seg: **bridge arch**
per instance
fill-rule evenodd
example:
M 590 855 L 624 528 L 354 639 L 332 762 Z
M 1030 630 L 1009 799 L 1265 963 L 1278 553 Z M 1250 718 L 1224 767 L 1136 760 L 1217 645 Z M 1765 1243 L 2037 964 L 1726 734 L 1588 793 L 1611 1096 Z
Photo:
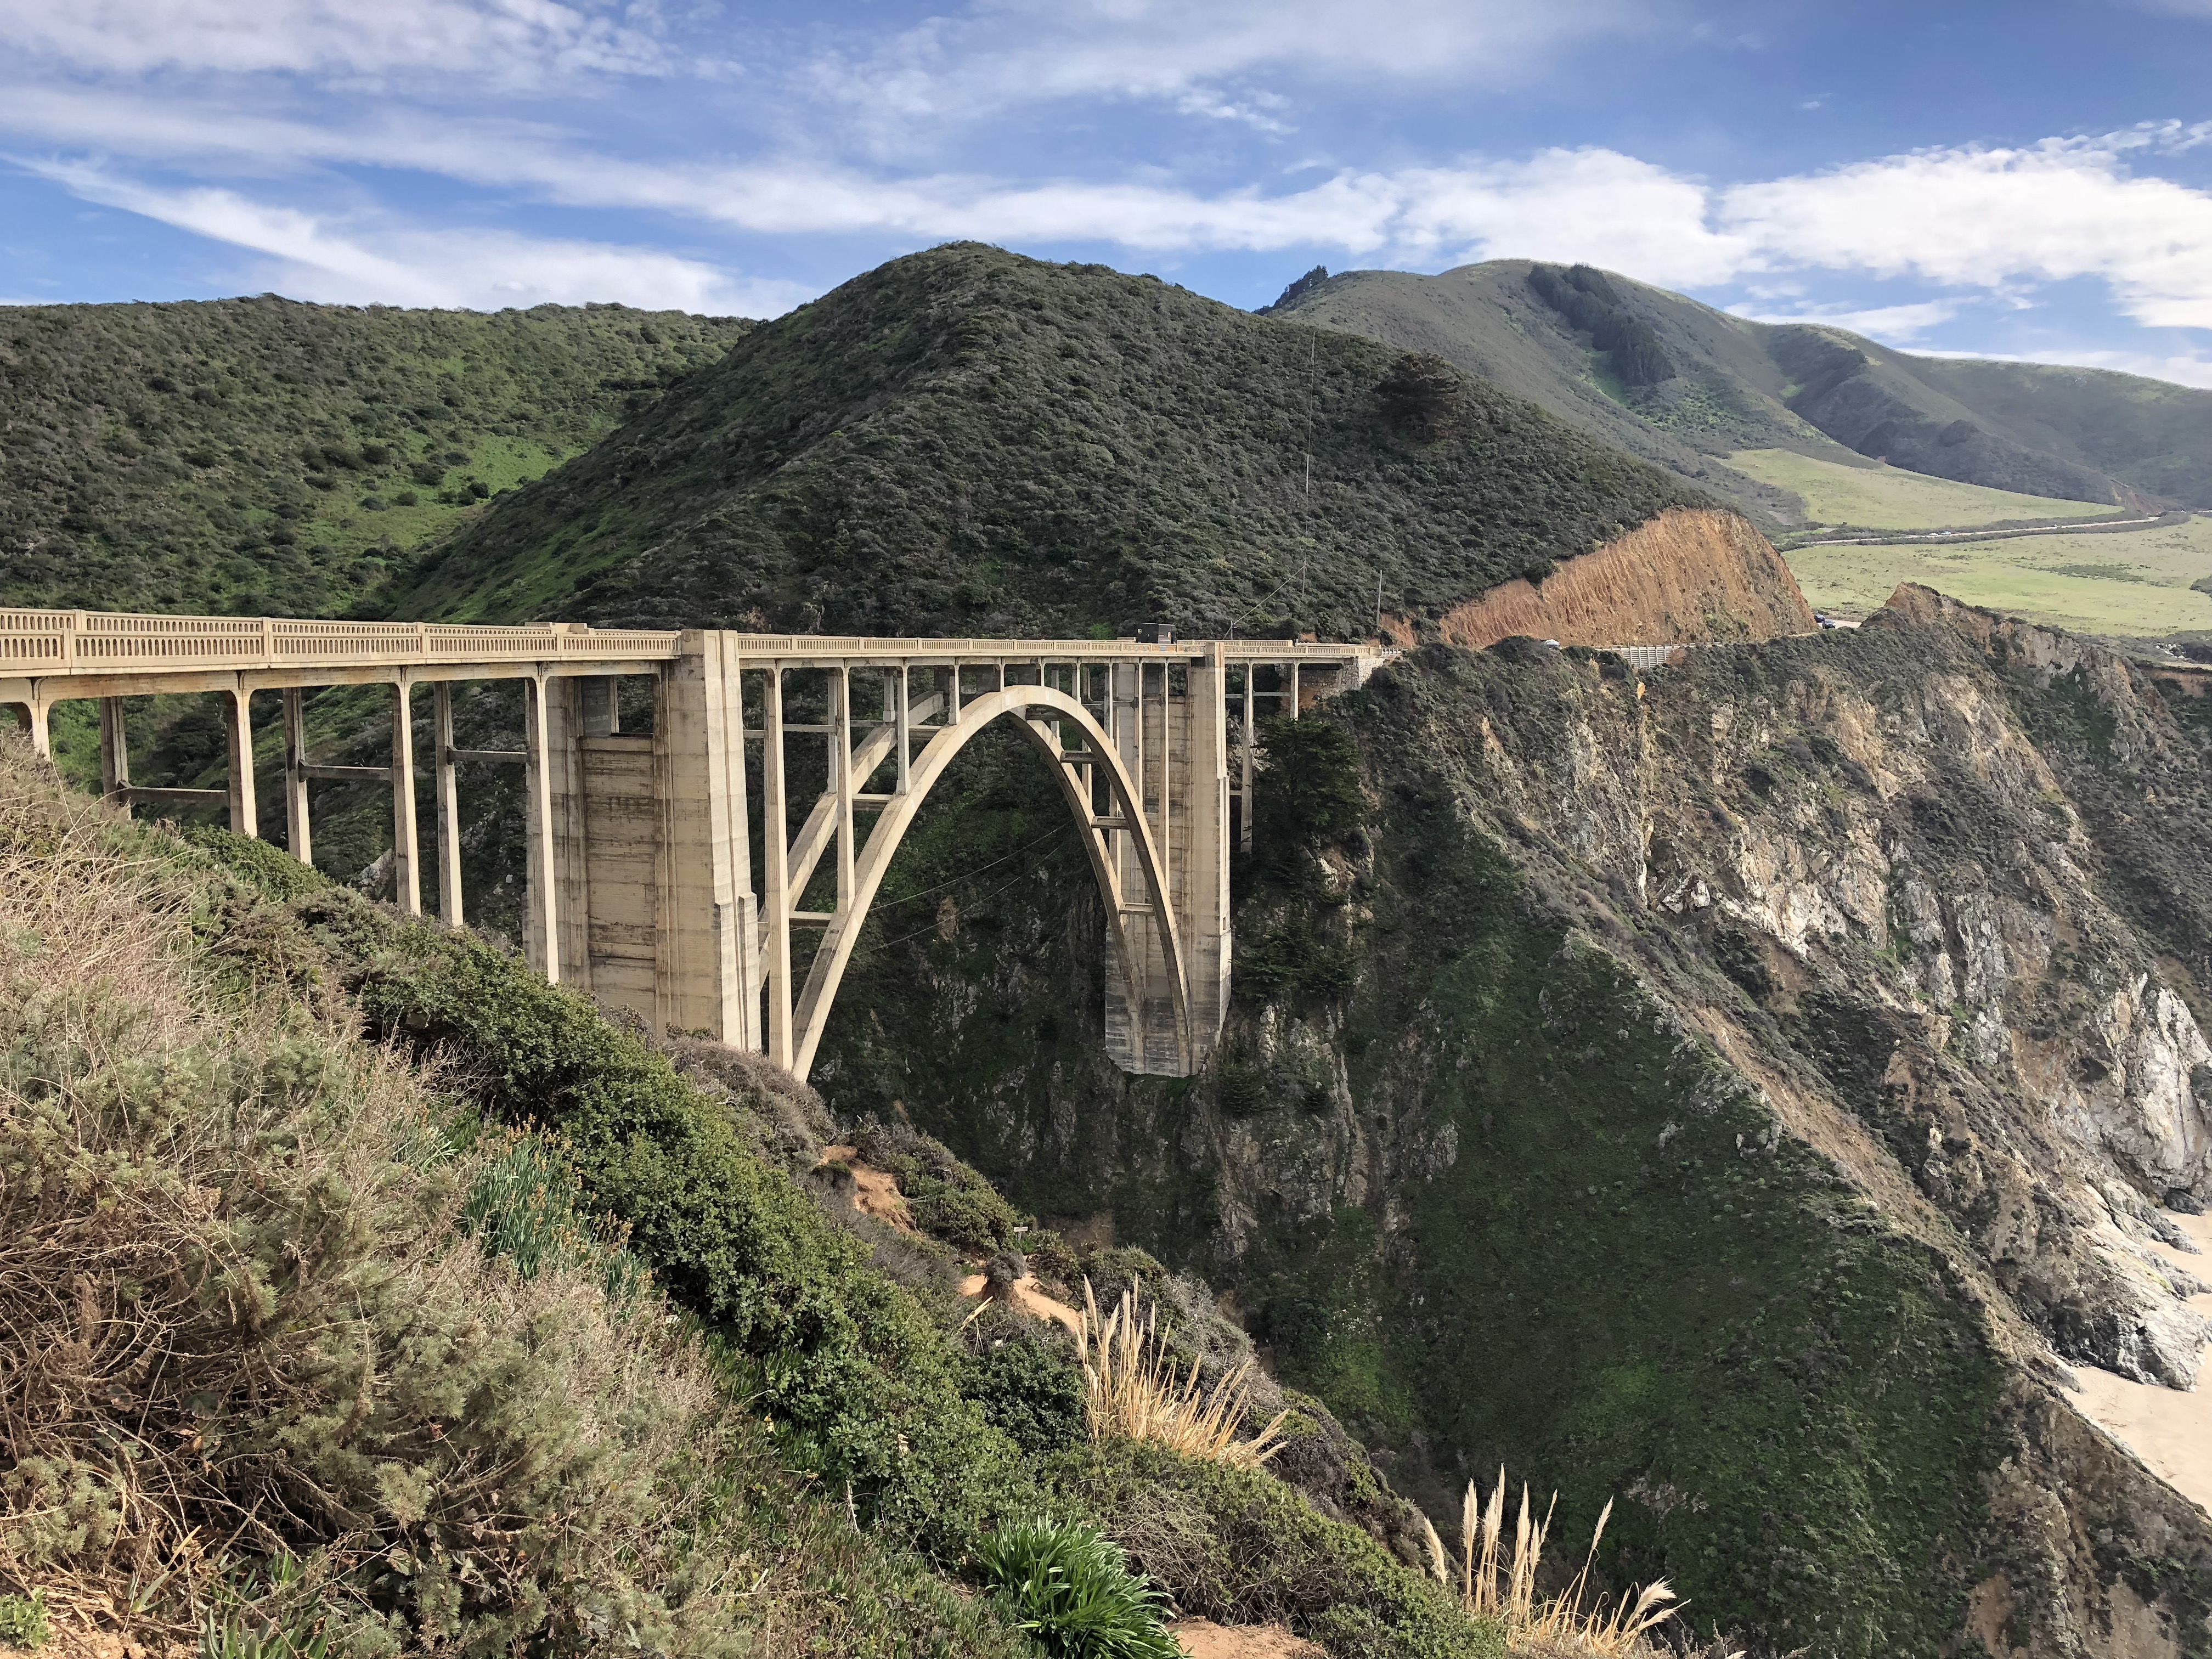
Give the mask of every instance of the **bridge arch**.
M 902 789 L 888 799 L 854 857 L 849 896 L 841 897 L 789 1012 L 787 1064 L 802 1079 L 810 1072 L 853 951 L 893 857 L 921 805 L 961 750 L 986 728 L 1006 718 L 1048 763 L 1075 822 L 1107 915 L 1108 931 L 1127 999 L 1135 1006 L 1150 975 L 1164 974 L 1178 1048 L 1188 1068 L 1194 1054 L 1191 993 L 1164 857 L 1144 811 L 1141 795 L 1105 728 L 1078 698 L 1043 684 L 1012 684 L 974 698 L 959 707 L 957 722 L 939 727 L 912 763 Z M 771 982 L 770 1053 L 781 1047 L 775 1027 L 784 1003 Z M 1103 780 L 1112 805 L 1107 816 L 1096 812 L 1096 780 Z M 1085 746 L 1079 751 L 1065 748 L 1067 726 L 1080 732 Z M 856 757 L 854 769 L 874 766 L 865 752 Z M 1111 837 L 1126 835 L 1126 859 Z M 1149 931 L 1133 925 L 1140 915 L 1152 921 Z M 1142 890 L 1142 902 L 1130 901 L 1132 885 Z

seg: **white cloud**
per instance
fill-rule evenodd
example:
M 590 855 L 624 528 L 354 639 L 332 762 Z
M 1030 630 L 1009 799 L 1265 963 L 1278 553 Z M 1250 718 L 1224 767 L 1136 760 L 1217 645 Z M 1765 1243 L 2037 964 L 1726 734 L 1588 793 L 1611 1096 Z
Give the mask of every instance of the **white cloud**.
M 2212 326 L 2212 196 L 2165 178 L 2130 176 L 2124 166 L 2129 153 L 2144 147 L 2144 134 L 2095 140 L 2052 141 L 2024 149 L 1938 150 L 1874 160 L 1819 174 L 1737 185 L 1721 195 L 1716 218 L 1758 250 L 1760 262 L 1912 276 L 1948 286 L 1993 289 L 2014 282 L 2102 276 L 2135 319 L 2152 326 Z
M 616 155 L 571 131 L 474 110 L 440 113 L 402 98 L 330 100 L 330 115 L 276 97 L 72 86 L 50 79 L 0 88 L 0 129 L 101 161 L 28 163 L 118 206 L 120 157 L 227 185 L 258 178 L 253 198 L 326 200 L 331 168 L 368 167 L 431 174 L 550 207 L 656 213 L 771 238 L 851 234 L 916 242 L 967 236 L 1027 246 L 1109 243 L 1147 255 L 1314 250 L 1351 261 L 1431 268 L 1506 255 L 1590 262 L 1662 284 L 1707 289 L 1739 282 L 1770 292 L 1810 271 L 1875 276 L 2018 301 L 2041 283 L 2097 277 L 2133 319 L 2152 326 L 2212 327 L 2212 194 L 2153 171 L 2164 159 L 2212 141 L 2212 126 L 2148 125 L 2117 134 L 2002 149 L 1952 148 L 1881 157 L 1820 173 L 1719 185 L 1607 149 L 1551 149 L 1517 160 L 1333 173 L 1291 188 L 1196 191 L 1163 170 L 1102 180 L 863 167 L 819 155 L 763 160 Z M 295 213 L 287 258 L 323 284 L 477 295 L 468 303 L 501 303 L 479 274 L 453 232 L 399 256 L 319 213 L 255 205 L 253 214 Z M 1219 12 L 1186 75 L 1134 40 L 1146 20 L 1189 33 L 1146 0 L 1115 10 L 1096 3 L 1078 15 L 1095 33 L 1130 34 L 1118 70 L 1085 69 L 1081 85 L 1194 88 L 1208 68 L 1228 71 L 1292 46 L 1257 42 L 1244 6 Z M 403 16 L 444 18 L 439 27 L 514 27 L 540 41 L 587 36 L 580 20 L 612 16 L 539 0 L 400 0 Z M 693 260 L 586 242 L 547 242 L 575 252 L 558 266 L 673 296 L 730 281 Z M 1821 313 L 1841 325 L 1904 341 L 1942 321 L 1934 297 L 1916 306 Z M 1499 15 L 1480 7 L 1456 22 L 1438 5 L 1409 8 L 1432 26 L 1439 53 L 1480 40 Z M 217 221 L 212 204 L 247 200 L 213 189 L 149 193 L 153 216 Z M 1351 27 L 1302 0 L 1285 15 L 1283 33 L 1310 52 Z M 280 19 L 337 15 L 313 0 L 279 0 Z M 179 15 L 217 15 L 216 0 L 173 0 Z M 234 223 L 204 233 L 259 246 Z M 314 179 L 315 198 L 281 182 L 290 174 Z M 88 0 L 82 15 L 97 18 L 121 0 Z M 568 279 L 524 272 L 534 292 Z M 1370 52 L 1374 65 L 1397 63 L 1394 44 Z M 1277 102 L 1237 105 L 1273 119 Z M 372 246 L 392 268 L 363 264 Z
M 1245 100 L 1186 100 L 1192 92 L 1273 71 L 1318 79 L 1391 78 L 1497 84 L 1547 51 L 1597 33 L 1650 31 L 1668 7 L 1618 0 L 1371 0 L 1358 6 L 1323 0 L 1003 0 L 972 7 L 964 15 L 936 17 L 865 52 L 823 56 L 811 68 L 817 87 L 868 112 L 899 118 L 965 118 L 1011 105 L 1080 98 L 1165 99 L 1206 114 L 1252 107 Z
M 160 191 L 81 168 L 48 170 L 82 197 L 267 256 L 270 262 L 258 276 L 258 284 L 301 300 L 491 310 L 546 303 L 621 302 L 644 308 L 758 316 L 780 314 L 814 292 L 796 283 L 742 280 L 708 264 L 653 250 L 478 230 L 447 231 L 392 225 L 349 225 L 296 210 L 264 205 L 221 189 Z
M 605 5 L 562 3 L 556 0 L 0 0 L 0 41 L 19 54 L 49 59 L 79 72 L 127 76 L 167 70 L 191 73 L 385 76 L 398 72 L 459 75 L 491 82 L 525 80 L 574 70 L 653 72 L 665 68 L 664 48 L 650 33 L 611 15 Z
M 1962 307 L 1958 301 L 1942 300 L 1853 309 L 1846 307 L 1816 307 L 1785 313 L 1763 310 L 1753 303 L 1729 307 L 1730 313 L 1756 322 L 1778 325 L 1814 323 L 1835 327 L 1887 343 L 1901 344 L 1956 317 Z

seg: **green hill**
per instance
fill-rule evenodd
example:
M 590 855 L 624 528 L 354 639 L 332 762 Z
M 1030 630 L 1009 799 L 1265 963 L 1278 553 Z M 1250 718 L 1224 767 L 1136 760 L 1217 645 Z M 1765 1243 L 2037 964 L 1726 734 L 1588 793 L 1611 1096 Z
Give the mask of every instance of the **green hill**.
M 483 313 L 304 305 L 270 296 L 201 303 L 0 307 L 0 539 L 8 603 L 65 607 L 308 615 L 343 612 L 404 553 L 470 515 L 478 502 L 585 449 L 681 374 L 715 358 L 749 324 L 607 306 Z
M 2186 507 L 2212 507 L 2212 393 L 2109 372 L 2012 362 L 1913 356 L 1824 325 L 1757 324 L 1616 274 L 1502 259 L 1428 276 L 1401 272 L 1309 273 L 1267 313 L 1343 329 L 1395 345 L 1432 352 L 1732 500 L 1772 527 L 1802 522 L 1802 505 L 1792 495 L 1726 465 L 1732 452 L 1781 448 L 1848 465 L 1881 459 L 1908 471 L 2025 495 L 2120 504 L 2150 497 Z
M 1510 395 L 1345 333 L 1259 319 L 1152 279 L 1093 265 L 1050 265 L 976 245 L 954 245 L 891 262 L 747 336 L 720 364 L 681 383 L 605 443 L 460 528 L 394 603 L 400 615 L 478 620 L 566 615 L 598 622 L 954 635 L 1110 633 L 1167 619 L 1194 633 L 1366 635 L 1380 604 L 1396 613 L 1430 617 L 1512 575 L 1545 569 L 1698 493 Z

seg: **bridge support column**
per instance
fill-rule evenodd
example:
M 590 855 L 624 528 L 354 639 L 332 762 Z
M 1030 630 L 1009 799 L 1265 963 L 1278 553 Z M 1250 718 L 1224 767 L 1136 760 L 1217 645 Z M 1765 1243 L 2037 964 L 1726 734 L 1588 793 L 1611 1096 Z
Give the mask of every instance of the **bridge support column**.
M 228 824 L 234 833 L 251 837 L 258 836 L 250 712 L 251 692 L 242 684 L 225 693 L 228 760 Z
M 648 805 L 641 815 L 634 804 L 625 817 L 643 820 L 645 870 L 636 872 L 635 842 L 641 832 L 636 822 L 624 823 L 625 834 L 607 836 L 604 849 L 592 832 L 586 776 L 594 757 L 585 751 L 593 745 L 586 718 L 585 678 L 562 677 L 547 681 L 546 699 L 551 866 L 556 887 L 556 921 L 562 981 L 591 996 L 601 991 L 592 969 L 592 902 L 596 875 L 618 880 L 615 869 L 599 870 L 595 866 L 621 863 L 633 867 L 621 871 L 650 895 L 652 850 L 651 801 L 653 795 L 650 757 L 642 757 L 643 778 L 629 781 L 642 787 L 602 791 L 603 795 L 642 797 Z M 652 926 L 649 896 L 645 897 L 643 915 L 626 918 L 647 929 Z M 647 961 L 652 960 L 649 943 L 637 947 Z M 653 1012 L 649 1000 L 643 1012 L 649 1023 Z
M 451 682 L 440 680 L 433 687 L 433 766 L 439 877 L 439 916 L 447 927 L 462 927 L 465 915 L 460 859 L 460 824 L 453 735 L 453 709 Z M 301 819 L 306 819 L 303 803 Z
M 391 767 L 394 833 L 394 899 L 405 915 L 421 915 L 420 853 L 416 808 L 410 684 L 404 677 L 395 683 L 392 716 Z
M 312 865 L 312 837 L 307 774 L 307 761 L 303 693 L 299 688 L 286 688 L 281 693 L 284 732 L 284 789 L 288 849 L 295 859 L 304 865 Z
M 763 714 L 763 901 L 767 908 L 766 957 L 761 968 L 766 991 L 766 1053 L 775 1064 L 789 1069 L 794 1053 L 789 856 L 789 830 L 783 744 L 782 668 L 770 662 Z
M 757 979 L 748 980 L 746 940 L 754 927 L 746 846 L 741 684 L 733 641 L 718 631 L 684 634 L 678 655 L 665 673 L 656 706 L 655 745 L 659 798 L 656 1014 L 660 1029 L 704 1032 L 732 1046 L 755 1047 L 746 999 Z
M 525 812 L 527 834 L 527 879 L 525 949 L 529 964 L 555 984 L 561 981 L 556 874 L 553 868 L 553 831 L 547 682 L 534 673 L 520 681 L 524 694 Z
M 1231 952 L 1231 912 L 1226 672 L 1218 642 L 1188 665 L 1182 705 L 1184 833 L 1172 863 L 1177 865 L 1178 929 L 1185 961 L 1192 1050 L 1188 1065 L 1194 1073 L 1202 1066 L 1214 1046 L 1227 1010 Z
M 112 797 L 131 786 L 130 766 L 124 716 L 124 702 L 120 697 L 104 697 L 100 700 L 102 796 Z

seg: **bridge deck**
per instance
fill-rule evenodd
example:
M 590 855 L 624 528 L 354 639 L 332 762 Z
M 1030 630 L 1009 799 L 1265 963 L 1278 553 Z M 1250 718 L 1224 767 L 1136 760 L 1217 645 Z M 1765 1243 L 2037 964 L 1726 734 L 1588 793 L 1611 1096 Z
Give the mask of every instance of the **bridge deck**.
M 103 678 L 242 672 L 272 676 L 270 685 L 363 678 L 386 670 L 417 670 L 416 680 L 469 677 L 442 670 L 514 668 L 557 674 L 615 672 L 613 665 L 661 664 L 683 655 L 684 635 L 672 630 L 604 629 L 560 623 L 516 626 L 177 616 L 0 609 L 0 678 L 12 680 L 75 676 Z M 1205 652 L 1212 641 L 1140 642 L 1133 639 L 1030 640 L 728 634 L 725 636 L 744 659 L 798 667 L 883 663 L 915 665 L 1048 661 L 1055 663 L 1174 659 Z M 1341 662 L 1377 652 L 1364 645 L 1244 640 L 1220 642 L 1228 662 Z

